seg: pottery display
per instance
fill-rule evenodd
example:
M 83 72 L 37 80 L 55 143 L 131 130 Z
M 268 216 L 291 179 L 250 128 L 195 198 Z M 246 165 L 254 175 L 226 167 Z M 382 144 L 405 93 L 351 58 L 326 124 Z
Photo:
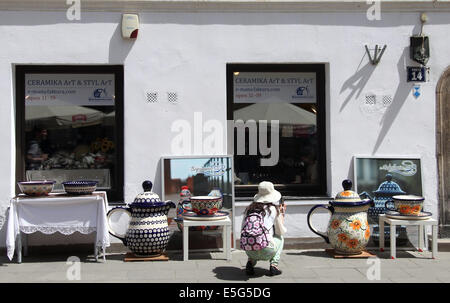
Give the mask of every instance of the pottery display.
M 183 220 L 182 216 L 184 213 L 192 211 L 192 208 L 190 202 L 191 193 L 188 187 L 189 186 L 182 186 L 180 194 L 180 198 L 178 203 L 177 208 L 176 222 L 179 230 L 181 231 L 183 230 L 183 226 L 182 222 Z
M 222 197 L 212 196 L 195 196 L 190 198 L 190 201 L 192 209 L 196 214 L 200 216 L 205 215 L 211 215 L 215 214 L 218 210 L 222 208 Z
M 373 198 L 366 192 L 362 192 L 360 196 L 368 198 L 374 200 L 374 206 L 369 208 L 368 212 L 369 218 L 369 222 L 371 226 L 372 232 L 372 239 L 378 246 L 379 236 L 379 214 L 385 214 L 388 210 L 386 207 L 386 202 L 391 201 L 392 197 L 396 195 L 403 195 L 407 193 L 401 189 L 401 188 L 393 179 L 393 175 L 388 173 L 385 177 L 385 181 L 380 184 L 377 190 L 373 191 Z M 396 239 L 397 245 L 405 245 L 408 240 L 407 234 L 405 226 L 396 226 Z M 385 238 L 385 245 L 389 245 L 390 233 L 390 226 L 385 226 L 384 230 Z
M 18 182 L 18 185 L 21 191 L 25 194 L 29 196 L 45 196 L 49 194 L 53 189 L 53 187 L 56 182 L 52 180 L 36 180 L 34 181 L 24 181 Z
M 137 195 L 133 202 L 126 207 L 116 207 L 108 212 L 108 222 L 110 230 L 110 234 L 118 238 L 137 256 L 155 256 L 160 255 L 166 250 L 169 240 L 169 232 L 167 216 L 170 209 L 177 206 L 171 201 L 161 201 L 158 195 L 152 191 L 152 182 L 148 181 L 144 181 L 142 185 L 145 192 Z M 125 234 L 116 232 L 111 227 L 115 225 L 111 221 L 118 211 L 123 214 L 128 214 L 131 218 Z
M 422 212 L 424 198 L 419 196 L 409 195 L 397 195 L 392 197 L 392 200 L 387 201 L 385 204 L 387 209 L 393 211 L 398 211 L 400 214 L 412 216 L 417 216 Z M 387 204 L 392 203 L 394 204 L 394 208 L 390 208 Z
M 326 242 L 331 244 L 336 253 L 348 255 L 362 253 L 370 239 L 370 227 L 368 221 L 367 212 L 370 206 L 373 206 L 373 201 L 370 199 L 361 199 L 358 194 L 351 190 L 353 183 L 349 180 L 344 180 L 342 184 L 345 190 L 337 194 L 335 200 L 329 202 L 329 205 L 316 205 L 308 212 L 307 219 L 308 225 L 312 232 L 324 238 Z M 325 208 L 332 214 L 328 224 L 327 233 L 325 234 L 318 231 L 311 225 L 311 215 L 319 208 Z
M 66 192 L 67 193 L 73 195 L 81 195 L 92 194 L 96 189 L 98 183 L 97 181 L 83 180 L 77 180 L 75 181 L 70 181 L 62 182 L 63 187 Z

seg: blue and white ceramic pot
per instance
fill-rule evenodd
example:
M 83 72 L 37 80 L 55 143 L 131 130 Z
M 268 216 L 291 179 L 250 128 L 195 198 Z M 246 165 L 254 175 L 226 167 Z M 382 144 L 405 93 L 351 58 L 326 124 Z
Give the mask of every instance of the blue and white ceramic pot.
M 129 204 L 127 208 L 118 207 L 113 209 L 108 212 L 108 220 L 110 221 L 114 213 L 121 212 L 125 212 L 131 217 L 128 228 L 124 235 L 114 231 L 110 225 L 110 234 L 122 240 L 124 244 L 137 256 L 145 256 L 160 255 L 166 250 L 169 240 L 169 232 L 167 216 L 170 208 L 176 208 L 175 204 L 171 201 L 161 201 L 158 195 L 151 191 L 153 184 L 149 181 L 143 181 L 144 192 L 136 196 L 133 203 Z
M 338 193 L 334 201 L 330 201 L 328 205 L 315 205 L 309 212 L 307 218 L 308 225 L 312 232 L 324 238 L 326 242 L 331 244 L 336 253 L 348 255 L 353 254 L 360 254 L 366 247 L 370 238 L 370 227 L 368 221 L 367 212 L 370 206 L 373 206 L 373 201 L 369 199 L 362 200 L 355 192 L 351 191 L 352 183 L 350 180 L 344 180 L 343 185 L 344 191 Z M 311 225 L 311 216 L 317 208 L 326 208 L 331 214 L 326 234 L 320 232 Z

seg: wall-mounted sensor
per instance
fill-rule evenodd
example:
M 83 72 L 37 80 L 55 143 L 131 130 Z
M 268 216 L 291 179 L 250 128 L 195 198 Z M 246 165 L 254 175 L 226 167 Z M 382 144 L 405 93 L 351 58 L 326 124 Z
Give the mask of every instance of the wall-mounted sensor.
M 123 14 L 122 21 L 122 34 L 123 38 L 128 39 L 136 39 L 138 35 L 139 25 L 139 19 L 138 15 L 134 14 Z

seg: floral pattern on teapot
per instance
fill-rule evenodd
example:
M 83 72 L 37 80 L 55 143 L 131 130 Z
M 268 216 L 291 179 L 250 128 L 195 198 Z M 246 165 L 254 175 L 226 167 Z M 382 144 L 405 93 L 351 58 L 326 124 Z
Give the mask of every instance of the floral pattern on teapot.
M 342 213 L 336 212 L 329 224 L 328 231 L 328 235 L 330 243 L 337 251 L 346 252 L 359 252 L 365 248 L 370 238 L 370 227 L 367 219 L 367 215 L 365 212 L 349 213 Z

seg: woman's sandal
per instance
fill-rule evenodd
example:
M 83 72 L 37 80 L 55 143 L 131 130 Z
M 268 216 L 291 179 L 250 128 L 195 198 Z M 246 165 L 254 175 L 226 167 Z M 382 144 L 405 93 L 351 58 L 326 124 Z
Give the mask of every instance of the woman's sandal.
M 272 276 L 279 275 L 283 272 L 282 271 L 278 269 L 275 265 L 270 265 L 270 275 Z

